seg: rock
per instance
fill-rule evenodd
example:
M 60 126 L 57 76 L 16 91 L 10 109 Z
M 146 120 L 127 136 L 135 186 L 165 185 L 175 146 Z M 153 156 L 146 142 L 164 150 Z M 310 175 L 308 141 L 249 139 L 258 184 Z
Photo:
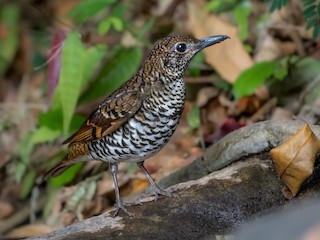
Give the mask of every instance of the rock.
M 234 240 L 257 240 L 255 239 L 263 240 L 280 239 L 303 240 L 315 240 L 320 239 L 320 207 L 319 198 L 314 200 L 296 204 L 283 211 L 277 212 L 264 217 L 255 222 L 252 223 L 247 226 L 238 233 L 237 232 Z
M 177 182 L 182 182 L 168 188 L 180 197 L 161 197 L 155 202 L 152 197 L 142 199 L 143 204 L 128 208 L 136 216 L 132 218 L 121 212 L 119 216 L 112 218 L 112 211 L 90 218 L 67 227 L 33 239 L 50 239 L 54 240 L 63 239 L 202 239 L 207 238 L 211 239 L 219 235 L 227 235 L 240 228 L 250 219 L 257 219 L 269 212 L 278 211 L 284 206 L 288 207 L 293 202 L 302 202 L 312 197 L 320 197 L 320 174 L 315 174 L 305 183 L 301 192 L 297 197 L 289 202 L 283 195 L 284 184 L 279 179 L 268 153 L 270 149 L 283 141 L 298 130 L 305 123 L 296 121 L 282 122 L 284 121 L 272 122 L 268 121 L 251 125 L 238 130 L 230 134 L 216 144 L 206 150 L 205 155 L 162 181 L 162 185 L 167 186 Z M 316 126 L 310 126 L 318 137 L 320 134 L 320 128 Z

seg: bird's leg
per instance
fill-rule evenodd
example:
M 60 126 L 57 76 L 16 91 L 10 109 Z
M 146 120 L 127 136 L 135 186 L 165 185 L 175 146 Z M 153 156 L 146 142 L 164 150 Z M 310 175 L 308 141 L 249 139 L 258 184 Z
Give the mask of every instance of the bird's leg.
M 113 217 L 117 216 L 120 210 L 122 210 L 127 214 L 130 216 L 133 216 L 133 214 L 128 211 L 120 196 L 118 183 L 117 176 L 118 168 L 118 164 L 116 163 L 110 163 L 110 166 L 112 174 L 114 185 L 116 201 L 115 206 L 116 206 L 116 210 L 113 216 Z
M 144 162 L 142 161 L 137 163 L 138 167 L 143 171 L 146 177 L 150 183 L 151 186 L 155 194 L 156 199 L 155 199 L 156 201 L 159 195 L 169 196 L 173 196 L 176 194 L 173 194 L 169 191 L 164 190 L 159 187 L 154 181 L 150 175 L 147 170 L 144 166 Z

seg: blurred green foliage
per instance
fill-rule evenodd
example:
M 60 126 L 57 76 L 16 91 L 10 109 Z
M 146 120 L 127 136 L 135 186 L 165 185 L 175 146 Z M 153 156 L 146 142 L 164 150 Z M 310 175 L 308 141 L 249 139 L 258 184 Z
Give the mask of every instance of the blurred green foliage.
M 289 59 L 282 59 L 278 60 L 258 63 L 242 72 L 238 77 L 232 87 L 232 91 L 235 97 L 239 98 L 253 94 L 257 89 L 264 84 L 273 82 L 274 81 L 281 81 L 285 79 L 290 78 L 289 74 L 290 70 L 301 67 L 297 60 L 293 61 Z M 237 0 L 211 0 L 205 6 L 206 11 L 212 11 L 217 14 L 225 12 L 232 13 L 233 16 L 239 30 L 238 34 L 240 39 L 244 42 L 247 40 L 249 31 L 249 18 L 251 13 L 252 7 L 251 1 L 247 0 L 235 1 Z M 313 28 L 313 37 L 316 38 L 320 36 L 320 0 L 301 0 L 304 8 L 303 16 L 306 22 L 306 30 Z M 270 4 L 270 12 L 280 9 L 288 4 L 290 0 L 265 0 L 263 1 Z M 250 52 L 250 47 L 244 43 L 245 47 L 248 47 Z
M 7 4 L 0 8 L 0 22 L 4 24 L 3 25 L 7 27 L 8 31 L 8 35 L 5 39 L 0 37 L 0 75 L 1 77 L 6 69 L 11 62 L 17 49 L 18 45 L 18 33 L 19 29 L 18 28 L 18 24 L 20 20 L 20 12 L 18 8 L 13 4 Z
M 256 89 L 264 84 L 267 79 L 271 77 L 277 67 L 277 63 L 273 61 L 267 62 L 261 62 L 254 65 L 250 68 L 242 72 L 236 80 L 233 89 L 234 97 L 239 98 L 253 94 L 256 90 Z
M 201 124 L 200 117 L 200 108 L 198 106 L 194 105 L 191 111 L 187 113 L 187 119 L 190 129 L 189 127 L 189 131 L 191 131 L 195 130 L 199 128 Z
M 32 166 L 29 161 L 36 144 L 51 143 L 62 137 L 66 137 L 77 129 L 85 118 L 74 113 L 77 106 L 106 96 L 126 81 L 135 73 L 141 62 L 143 53 L 141 43 L 129 48 L 119 43 L 111 49 L 104 45 L 85 47 L 81 40 L 78 30 L 68 31 L 66 38 L 61 45 L 61 69 L 58 82 L 48 110 L 40 114 L 37 128 L 23 137 L 17 147 L 18 159 L 14 176 L 17 182 L 22 182 L 21 198 L 27 197 L 36 181 L 37 171 L 51 168 L 53 163 L 60 161 L 64 154 L 63 150 L 50 159 L 44 162 L 42 166 Z M 143 27 L 139 28 L 135 27 L 127 17 L 130 6 L 126 1 L 104 0 L 83 0 L 69 13 L 74 22 L 80 25 L 93 20 L 95 31 L 102 36 L 111 32 L 129 32 L 137 41 L 147 45 L 145 35 L 152 27 L 155 20 L 151 17 Z M 292 63 L 288 60 L 279 60 L 259 63 L 244 71 L 237 79 L 232 89 L 233 94 L 238 98 L 251 94 L 260 86 L 273 80 L 277 83 L 290 78 L 290 70 L 299 68 L 305 69 L 306 74 L 311 71 L 307 66 L 320 67 L 314 62 L 308 62 L 310 65 Z M 0 76 L 7 69 L 17 50 L 19 39 L 19 23 L 21 16 L 21 8 L 13 1 L 0 8 L 0 20 L 9 29 L 7 38 L 0 38 Z M 240 39 L 244 42 L 249 38 L 249 19 L 252 9 L 251 0 L 209 0 L 205 7 L 206 11 L 213 11 L 218 14 L 227 11 L 231 12 L 238 27 Z M 320 35 L 319 24 L 320 12 L 319 1 L 303 0 L 304 14 L 307 29 L 313 28 L 313 34 L 316 38 Z M 77 164 L 66 171 L 60 176 L 50 180 L 48 187 L 50 191 L 56 187 L 62 186 L 72 181 L 83 165 Z M 204 55 L 200 52 L 189 65 L 188 74 L 194 77 L 201 75 L 200 65 L 204 63 Z M 195 105 L 187 117 L 188 122 L 192 130 L 200 127 L 200 108 Z M 289 0 L 264 0 L 271 3 L 270 11 L 274 11 L 286 5 Z M 226 91 L 230 91 L 230 86 L 222 82 L 216 82 L 215 86 Z M 313 91 L 313 97 L 317 96 L 318 91 Z M 3 123 L 0 128 L 4 127 Z
M 210 0 L 205 6 L 205 10 L 214 12 L 218 14 L 222 13 L 223 12 L 231 12 L 234 17 L 235 21 L 235 23 L 237 26 L 239 30 L 239 36 L 242 41 L 244 41 L 248 38 L 249 30 L 249 17 L 251 13 L 252 7 L 251 1 L 247 0 L 243 0 L 239 1 L 235 0 Z
M 199 52 L 192 60 L 189 64 L 188 69 L 187 67 L 188 75 L 193 77 L 197 77 L 201 75 L 201 67 L 203 64 L 205 60 L 205 57 L 203 52 Z
M 110 5 L 116 1 L 114 0 L 97 0 L 93 1 L 85 0 L 81 2 L 69 13 L 69 16 L 77 23 L 83 23 L 89 20 L 97 15 Z
M 306 22 L 306 29 L 308 30 L 312 28 L 313 28 L 313 37 L 316 38 L 320 37 L 320 1 L 318 0 L 302 0 L 303 6 L 304 8 L 303 15 Z M 289 3 L 289 0 L 263 0 L 267 3 L 271 2 L 270 11 L 271 12 L 278 10 L 285 6 Z
M 42 166 L 31 166 L 30 158 L 36 145 L 46 143 L 54 142 L 62 136 L 66 137 L 77 129 L 84 122 L 84 117 L 74 114 L 77 106 L 106 96 L 130 78 L 136 71 L 140 64 L 142 57 L 142 47 L 138 45 L 130 47 L 123 46 L 120 42 L 110 50 L 107 45 L 98 45 L 87 47 L 82 43 L 78 29 L 67 32 L 65 40 L 56 46 L 50 46 L 61 50 L 61 65 L 58 83 L 55 88 L 48 111 L 40 113 L 38 126 L 21 140 L 17 149 L 19 160 L 16 165 L 15 178 L 17 182 L 22 182 L 21 197 L 25 198 L 29 195 L 36 180 L 36 171 L 49 169 L 65 155 L 63 150 L 50 159 L 44 162 Z M 69 14 L 74 22 L 81 25 L 88 21 L 95 23 L 95 30 L 99 35 L 104 35 L 110 32 L 123 31 L 134 32 L 135 39 L 142 39 L 144 34 L 152 28 L 153 18 L 148 22 L 144 28 L 138 29 L 127 19 L 125 13 L 130 9 L 128 4 L 112 0 L 83 0 Z M 10 27 L 10 36 L 4 40 L 0 40 L 0 53 L 0 74 L 5 70 L 16 52 L 19 40 L 18 35 L 20 8 L 19 2 L 13 2 L 0 9 L 0 20 Z M 78 163 L 70 168 L 58 177 L 49 180 L 48 188 L 60 187 L 72 181 L 83 165 Z M 57 54 L 54 58 L 60 57 Z M 49 59 L 53 61 L 58 59 Z

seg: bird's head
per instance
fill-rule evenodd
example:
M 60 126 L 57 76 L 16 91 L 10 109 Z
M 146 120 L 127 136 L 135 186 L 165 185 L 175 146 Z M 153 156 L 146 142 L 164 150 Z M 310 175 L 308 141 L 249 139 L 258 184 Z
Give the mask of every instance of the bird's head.
M 200 51 L 205 48 L 221 42 L 229 38 L 228 36 L 220 35 L 216 36 L 212 36 L 205 38 L 199 40 L 193 37 L 186 35 L 176 35 L 167 37 L 159 41 L 154 47 L 151 52 L 150 56 L 155 60 L 156 60 L 161 67 L 163 71 L 172 76 L 181 77 L 187 65 L 194 56 Z

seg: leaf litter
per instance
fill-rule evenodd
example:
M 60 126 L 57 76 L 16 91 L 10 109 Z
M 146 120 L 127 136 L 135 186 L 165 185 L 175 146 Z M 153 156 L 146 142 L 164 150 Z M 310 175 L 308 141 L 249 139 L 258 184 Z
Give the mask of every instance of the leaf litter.
M 100 36 L 91 32 L 89 41 L 108 43 L 111 50 L 118 42 L 131 40 L 133 45 L 143 45 L 145 54 L 154 41 L 173 32 L 185 32 L 198 38 L 218 34 L 230 35 L 231 39 L 229 44 L 222 44 L 218 47 L 208 48 L 204 53 L 206 61 L 198 66 L 200 76 L 186 76 L 189 90 L 187 101 L 180 125 L 167 146 L 158 154 L 146 162 L 146 168 L 152 173 L 152 177 L 157 181 L 193 161 L 202 155 L 204 146 L 209 146 L 234 130 L 257 121 L 269 119 L 290 119 L 299 112 L 303 99 L 297 105 L 291 104 L 297 100 L 278 87 L 279 93 L 275 98 L 265 82 L 250 94 L 237 99 L 232 94 L 231 90 L 233 85 L 244 70 L 255 66 L 256 62 L 271 61 L 294 54 L 320 57 L 319 44 L 311 39 L 310 32 L 305 31 L 303 20 L 291 20 L 290 14 L 300 15 L 295 5 L 278 13 L 273 13 L 269 19 L 260 26 L 256 25 L 262 14 L 267 12 L 267 6 L 262 3 L 256 3 L 250 15 L 248 40 L 242 41 L 238 35 L 239 29 L 230 14 L 217 14 L 204 10 L 203 1 L 183 1 L 169 0 L 155 2 L 159 3 L 151 6 L 148 1 L 141 1 L 143 5 L 130 9 L 137 14 L 132 21 L 137 27 L 147 24 L 150 16 L 154 17 L 154 23 L 149 33 L 139 37 L 136 33 L 123 32 L 123 37 L 113 32 Z M 16 237 L 32 236 L 51 231 L 105 211 L 113 207 L 113 184 L 111 176 L 105 165 L 93 162 L 81 167 L 72 182 L 60 189 L 53 190 L 41 183 L 41 177 L 47 166 L 50 157 L 61 152 L 61 138 L 32 146 L 21 144 L 23 136 L 37 128 L 39 114 L 49 107 L 47 97 L 54 92 L 54 81 L 50 86 L 48 93 L 43 91 L 47 73 L 45 67 L 34 72 L 30 69 L 40 65 L 31 60 L 31 55 L 41 48 L 29 37 L 28 32 L 24 32 L 19 47 L 23 57 L 16 56 L 4 76 L 5 81 L 0 81 L 0 177 L 1 181 L 0 200 L 0 209 L 3 214 L 2 218 L 7 220 L 20 210 L 33 196 L 32 190 L 37 189 L 41 192 L 40 199 L 50 195 L 52 204 L 48 202 L 43 210 L 45 218 L 37 218 L 43 223 L 35 223 L 27 217 L 22 218 L 23 225 L 13 224 L 7 236 Z M 271 155 L 279 158 L 281 163 L 274 163 L 280 168 L 279 175 L 290 189 L 292 197 L 298 193 L 301 185 L 312 172 L 312 168 L 319 144 L 313 134 L 305 127 L 290 140 L 272 151 Z M 133 165 L 121 164 L 119 171 L 119 180 L 121 187 L 121 192 L 128 200 L 133 199 L 149 185 L 142 173 Z M 42 10 L 52 14 L 54 21 L 53 27 L 66 28 L 70 31 L 76 29 L 75 25 L 66 14 L 72 7 L 81 1 L 76 0 L 66 4 L 58 0 L 52 9 L 46 1 L 40 6 Z M 20 198 L 23 184 L 21 180 L 31 170 L 36 172 L 34 184 L 24 200 Z M 309 74 L 308 82 L 313 82 L 314 76 L 310 72 L 318 74 L 316 64 L 308 62 L 307 66 L 314 66 L 311 72 L 309 67 L 299 71 L 301 79 Z M 85 115 L 91 111 L 96 103 L 89 105 L 83 104 L 77 107 L 76 112 Z M 315 111 L 311 101 L 307 108 L 313 115 L 313 120 L 318 121 L 320 114 Z M 186 115 L 192 109 L 198 109 L 199 113 L 192 116 L 192 129 Z M 0 38 L 5 38 L 9 32 L 0 23 Z M 294 156 L 285 154 L 287 149 L 296 149 Z M 54 56 L 52 63 L 59 62 L 59 56 Z M 307 156 L 308 161 L 304 162 L 300 154 Z M 58 71 L 52 71 L 52 82 Z M 302 90 L 304 85 L 299 85 L 298 95 Z M 35 25 L 31 20 L 36 18 L 29 18 L 28 24 Z M 22 149 L 32 149 L 30 154 Z M 31 160 L 23 162 L 23 158 L 28 159 L 28 154 Z M 89 98 L 94 99 L 94 94 L 91 92 Z M 254 51 L 248 51 L 248 44 Z M 284 66 L 290 65 L 290 58 Z M 139 60 L 139 55 L 131 55 Z M 270 70 L 269 75 L 277 75 Z M 49 53 L 50 45 L 45 50 Z M 285 101 L 287 96 L 291 101 Z M 0 235 L 6 233 L 0 230 Z

